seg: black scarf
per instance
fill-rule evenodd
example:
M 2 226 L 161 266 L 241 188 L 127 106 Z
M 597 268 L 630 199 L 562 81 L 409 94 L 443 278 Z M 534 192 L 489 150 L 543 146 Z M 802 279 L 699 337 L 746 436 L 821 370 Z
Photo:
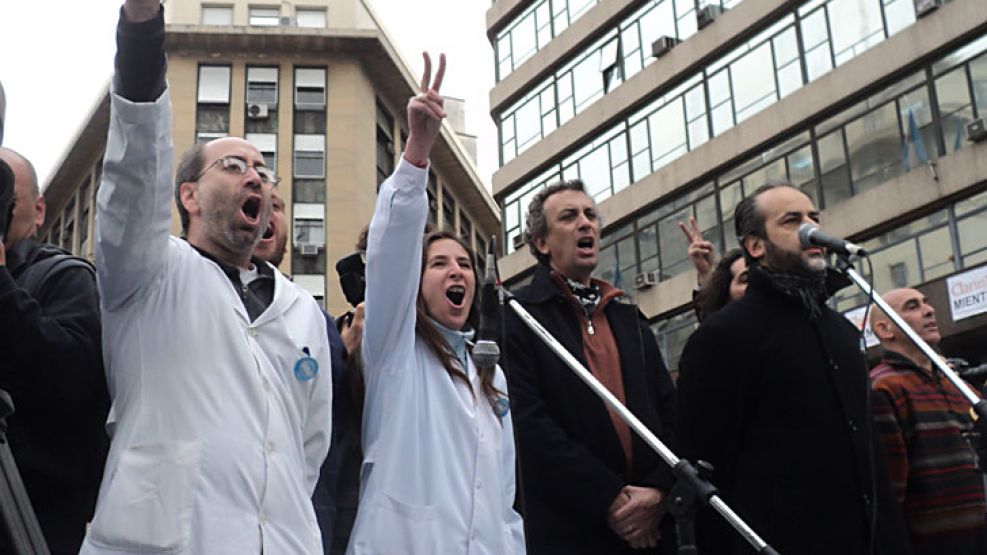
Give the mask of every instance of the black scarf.
M 600 289 L 598 285 L 591 282 L 590 285 L 585 285 L 579 282 L 564 277 L 565 282 L 586 313 L 588 317 L 591 317 L 597 306 L 601 297 Z
M 814 319 L 821 314 L 821 309 L 828 297 L 826 285 L 826 272 L 812 272 L 807 270 L 795 271 L 781 271 L 755 264 L 750 270 L 761 273 L 766 278 L 773 288 L 785 296 L 800 301 L 805 308 L 809 311 L 810 319 Z

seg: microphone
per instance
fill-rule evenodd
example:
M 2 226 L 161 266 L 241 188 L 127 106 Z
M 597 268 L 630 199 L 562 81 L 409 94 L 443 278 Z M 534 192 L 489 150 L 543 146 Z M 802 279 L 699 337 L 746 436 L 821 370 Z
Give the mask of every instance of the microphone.
M 867 254 L 864 248 L 842 239 L 827 234 L 820 229 L 817 225 L 810 223 L 803 223 L 798 230 L 798 237 L 801 244 L 804 247 L 816 246 L 825 248 L 837 254 L 863 256 Z
M 486 255 L 486 268 L 480 292 L 479 309 L 480 313 L 477 340 L 474 345 L 472 354 L 475 365 L 480 368 L 487 368 L 496 365 L 500 357 L 500 350 L 497 344 L 498 327 L 497 323 L 499 308 L 495 246 L 495 237 L 491 237 Z

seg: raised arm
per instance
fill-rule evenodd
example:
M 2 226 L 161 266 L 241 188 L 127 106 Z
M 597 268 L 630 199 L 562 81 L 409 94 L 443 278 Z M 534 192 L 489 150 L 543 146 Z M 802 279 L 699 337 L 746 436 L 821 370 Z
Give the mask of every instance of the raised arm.
M 429 153 L 440 131 L 445 112 L 439 91 L 445 70 L 445 56 L 441 55 L 434 83 L 431 79 L 431 59 L 424 53 L 425 69 L 421 84 L 421 93 L 409 100 L 407 108 L 409 136 L 402 159 L 395 172 L 381 186 L 368 235 L 366 278 L 367 283 L 365 317 L 362 352 L 366 370 L 371 372 L 388 354 L 396 351 L 400 342 L 414 340 L 415 304 L 420 280 L 422 240 L 427 216 L 427 198 L 425 190 Z
M 122 9 L 117 31 L 118 48 L 111 100 L 111 115 L 101 185 L 97 196 L 96 251 L 102 305 L 111 311 L 141 292 L 158 275 L 166 260 L 165 255 L 171 222 L 173 148 L 172 144 L 170 102 L 165 92 L 164 75 L 165 69 L 163 9 L 157 0 L 127 0 Z

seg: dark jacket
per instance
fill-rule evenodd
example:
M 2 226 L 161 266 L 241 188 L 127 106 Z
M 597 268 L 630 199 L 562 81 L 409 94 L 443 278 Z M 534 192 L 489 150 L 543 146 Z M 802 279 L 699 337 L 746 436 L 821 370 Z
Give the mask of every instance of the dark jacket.
M 359 414 L 347 380 L 348 373 L 352 371 L 347 361 L 347 353 L 341 336 L 331 315 L 326 313 L 333 381 L 333 423 L 329 453 L 320 469 L 320 474 L 313 496 L 313 502 L 322 537 L 324 555 L 341 554 L 345 552 L 355 519 L 360 487 L 359 472 L 362 461 Z
M 712 315 L 689 339 L 680 362 L 676 424 L 680 455 L 691 460 L 704 459 L 715 465 L 713 482 L 720 487 L 723 499 L 777 551 L 784 554 L 853 555 L 869 553 L 873 517 L 877 514 L 876 553 L 899 555 L 909 552 L 903 520 L 892 495 L 870 415 L 868 374 L 860 347 L 860 334 L 845 317 L 825 307 L 814 320 L 800 301 L 781 294 L 756 267 L 751 269 L 746 296 Z M 708 553 L 753 553 L 733 530 L 722 525 L 718 517 L 708 513 L 700 522 L 700 551 Z
M 671 471 L 637 435 L 632 436 L 633 465 L 629 479 L 624 477 L 625 456 L 604 403 L 550 349 L 525 326 L 510 308 L 506 308 L 505 368 L 515 425 L 521 478 L 522 506 L 529 554 L 554 553 L 578 554 L 647 553 L 651 551 L 634 551 L 611 531 L 606 521 L 609 507 L 625 484 L 654 487 L 668 492 L 672 482 Z M 675 391 L 652 332 L 636 307 L 611 301 L 603 308 L 619 350 L 627 407 L 664 442 L 672 439 Z M 532 283 L 516 293 L 518 301 L 585 366 L 582 335 L 574 307 L 551 278 L 548 266 L 538 265 Z M 663 530 L 669 548 L 672 541 L 671 519 L 666 517 Z
M 6 252 L 7 266 L 0 269 L 0 387 L 11 394 L 16 410 L 8 419 L 10 445 L 23 481 L 52 553 L 77 553 L 95 505 L 108 446 L 105 424 L 109 402 L 102 362 L 98 297 L 94 273 L 88 268 L 77 265 L 61 266 L 48 276 L 43 287 L 30 296 L 27 289 L 34 289 L 41 277 L 36 270 L 46 258 L 65 253 L 56 246 L 25 240 Z

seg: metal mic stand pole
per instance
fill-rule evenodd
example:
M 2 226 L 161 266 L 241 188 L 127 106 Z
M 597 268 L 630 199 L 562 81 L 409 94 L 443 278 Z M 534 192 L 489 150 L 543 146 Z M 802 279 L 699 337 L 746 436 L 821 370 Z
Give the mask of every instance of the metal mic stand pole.
M 0 519 L 2 519 L 3 531 L 14 553 L 18 555 L 49 555 L 48 548 L 20 476 L 6 437 L 6 418 L 15 410 L 9 393 L 0 389 Z
M 987 419 L 987 400 L 979 398 L 965 381 L 951 368 L 944 362 L 938 353 L 931 348 L 901 317 L 898 313 L 894 310 L 877 294 L 872 289 L 870 285 L 855 269 L 846 256 L 840 255 L 838 269 L 843 273 L 871 298 L 909 339 L 917 347 L 929 358 L 932 363 L 961 393 L 972 406 L 981 419 Z
M 701 504 L 711 506 L 753 546 L 758 554 L 779 555 L 776 551 L 763 540 L 719 497 L 715 488 L 707 479 L 705 470 L 698 470 L 687 460 L 679 458 L 646 427 L 532 316 L 504 289 L 500 288 L 501 301 L 509 305 L 527 326 L 548 346 L 636 433 L 671 467 L 678 481 L 673 491 L 684 492 L 673 496 L 673 504 L 685 506 L 681 512 L 686 522 L 680 534 L 686 536 L 687 543 L 694 541 L 691 518 L 699 510 L 688 505 Z M 694 545 L 682 544 L 679 551 L 681 555 L 698 553 Z

